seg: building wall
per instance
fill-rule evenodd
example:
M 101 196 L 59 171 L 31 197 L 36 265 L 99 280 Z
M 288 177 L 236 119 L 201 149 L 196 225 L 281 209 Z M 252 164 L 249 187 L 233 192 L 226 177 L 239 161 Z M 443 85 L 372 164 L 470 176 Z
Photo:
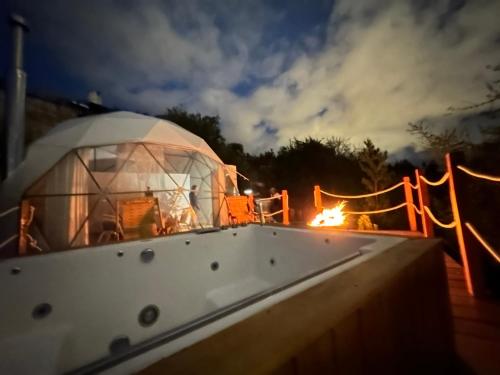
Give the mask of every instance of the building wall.
M 55 99 L 43 98 L 28 94 L 26 102 L 26 129 L 25 134 L 26 144 L 30 143 L 46 134 L 49 130 L 57 124 L 63 121 L 83 115 L 86 111 L 85 107 L 68 101 Z M 5 90 L 0 90 L 0 115 L 3 126 L 5 126 Z

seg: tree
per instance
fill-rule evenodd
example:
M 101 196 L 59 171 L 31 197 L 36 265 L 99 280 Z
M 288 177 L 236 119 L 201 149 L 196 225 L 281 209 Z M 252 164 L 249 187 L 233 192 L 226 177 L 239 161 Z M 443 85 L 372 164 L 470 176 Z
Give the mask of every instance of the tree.
M 366 139 L 364 142 L 364 147 L 358 154 L 359 165 L 365 176 L 360 180 L 370 194 L 386 188 L 391 181 L 391 176 L 387 162 L 388 155 L 387 151 L 382 151 L 374 145 L 370 139 Z M 374 197 L 367 199 L 367 208 L 370 210 L 380 209 L 388 203 L 387 195 L 378 195 Z
M 456 128 L 445 129 L 438 133 L 433 132 L 423 119 L 422 120 L 414 123 L 409 122 L 407 131 L 411 134 L 415 135 L 419 138 L 422 145 L 429 151 L 430 151 L 437 160 L 442 160 L 445 154 L 448 152 L 464 150 L 470 146 L 467 133 L 463 130 L 461 131 Z
M 327 191 L 332 191 L 343 194 L 358 194 L 362 192 L 359 182 L 362 175 L 352 146 L 344 138 L 317 139 L 309 137 L 303 140 L 293 138 L 286 146 L 282 146 L 277 152 L 269 151 L 255 156 L 247 155 L 250 166 L 250 176 L 254 181 L 254 185 L 262 194 L 267 194 L 270 187 L 274 186 L 279 189 L 288 189 L 290 196 L 290 205 L 295 211 L 297 220 L 309 220 L 314 211 L 313 198 L 313 186 L 317 184 Z M 325 196 L 323 200 L 324 207 L 333 207 L 338 201 Z
M 365 172 L 363 185 L 370 191 L 376 191 L 385 187 L 389 182 L 389 172 L 386 164 L 387 152 L 382 152 L 368 139 L 365 143 L 365 148 L 359 155 L 347 139 L 336 137 L 325 139 L 316 139 L 309 137 L 303 140 L 295 139 L 290 140 L 288 145 L 282 147 L 276 152 L 271 150 L 259 155 L 251 155 L 245 152 L 243 145 L 236 143 L 227 143 L 220 131 L 220 120 L 218 116 L 204 116 L 198 113 L 190 113 L 182 108 L 176 107 L 167 110 L 160 118 L 169 120 L 203 138 L 225 163 L 236 165 L 239 172 L 250 178 L 250 182 L 238 178 L 238 185 L 241 190 L 250 187 L 261 194 L 267 195 L 270 187 L 289 190 L 290 196 L 290 206 L 296 210 L 298 220 L 308 220 L 313 213 L 313 186 L 317 184 L 327 191 L 348 195 L 360 194 L 364 191 L 360 182 Z M 333 207 L 339 200 L 324 195 L 323 204 L 327 207 Z M 349 203 L 349 209 L 355 211 L 363 208 L 358 201 L 352 199 Z M 370 208 L 376 208 L 385 204 L 384 198 L 376 198 Z M 363 160 L 358 162 L 360 155 Z
M 464 151 L 472 146 L 466 131 L 462 129 L 454 128 L 445 129 L 437 133 L 431 130 L 428 124 L 427 125 L 423 120 L 408 124 L 408 132 L 419 137 L 422 144 L 425 148 L 431 151 L 438 160 L 442 160 L 445 153 L 456 151 Z M 448 107 L 448 112 L 459 112 L 477 110 L 479 115 L 495 118 L 500 114 L 500 109 L 497 105 L 500 101 L 500 79 L 494 79 L 486 83 L 487 93 L 485 99 L 476 103 L 469 105 L 456 107 L 452 106 Z M 496 144 L 500 142 L 500 125 L 484 129 L 482 131 L 485 141 Z M 500 64 L 493 66 L 486 66 L 487 69 L 495 73 L 500 73 Z
M 401 180 L 405 176 L 409 177 L 413 176 L 415 171 L 416 167 L 413 163 L 406 159 L 402 159 L 404 160 L 399 160 L 390 164 L 389 167 L 390 172 L 392 176 L 394 176 L 397 180 Z
M 487 112 L 490 116 L 496 116 L 500 112 L 500 108 L 496 108 L 495 106 L 500 100 L 500 79 L 496 79 L 486 83 L 487 92 L 486 99 L 477 103 L 471 105 L 458 107 L 449 106 L 448 111 L 461 111 L 475 109 L 482 109 L 488 106 L 490 107 L 483 112 Z M 500 72 L 500 64 L 493 66 L 487 64 L 486 69 L 490 70 L 493 72 Z
M 220 129 L 220 120 L 219 116 L 203 116 L 198 113 L 190 113 L 181 107 L 174 107 L 166 110 L 166 113 L 156 116 L 159 118 L 171 121 L 185 129 L 195 134 L 204 139 L 207 143 L 218 155 L 222 155 L 225 147 L 225 139 L 222 135 Z

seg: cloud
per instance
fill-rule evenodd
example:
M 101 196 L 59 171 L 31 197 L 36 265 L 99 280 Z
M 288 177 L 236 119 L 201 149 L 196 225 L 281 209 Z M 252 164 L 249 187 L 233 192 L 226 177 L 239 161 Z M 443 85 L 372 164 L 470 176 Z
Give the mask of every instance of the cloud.
M 360 2 L 340 1 L 331 13 L 327 42 L 321 52 L 311 56 L 305 54 L 270 84 L 257 89 L 253 95 L 233 105 L 217 107 L 223 118 L 230 118 L 232 112 L 242 107 L 254 112 L 240 122 L 241 127 L 249 127 L 256 115 L 278 129 L 277 136 L 279 144 L 285 144 L 290 137 L 305 137 L 311 135 L 317 137 L 343 136 L 358 144 L 366 137 L 370 137 L 380 146 L 393 152 L 415 142 L 406 131 L 407 122 L 433 117 L 435 126 L 440 126 L 440 116 L 444 126 L 450 122 L 444 115 L 448 106 L 471 103 L 482 99 L 485 94 L 486 64 L 500 61 L 499 45 L 500 27 L 493 15 L 500 12 L 499 2 L 480 1 L 464 3 L 461 8 L 451 8 L 451 3 L 439 2 L 415 10 L 411 2 Z M 321 116 L 317 116 L 325 108 L 329 109 Z M 290 87 L 295 88 L 292 96 Z
M 85 82 L 87 86 L 100 89 L 109 103 L 127 106 L 154 112 L 171 105 L 174 98 L 190 102 L 202 89 L 228 89 L 244 79 L 249 73 L 256 74 L 254 67 L 249 64 L 251 50 L 257 50 L 263 23 L 269 22 L 271 15 L 265 6 L 256 3 L 255 9 L 235 1 L 216 2 L 196 1 L 150 1 L 139 4 L 131 1 L 114 2 L 90 1 L 69 2 L 60 0 L 50 0 L 46 2 L 20 1 L 20 7 L 32 24 L 34 36 L 40 46 L 50 52 L 52 58 L 58 61 L 71 73 Z M 278 70 L 280 59 L 278 54 L 276 57 L 266 56 L 262 63 L 263 72 L 268 78 L 270 69 Z M 182 90 L 161 88 L 172 80 L 185 83 Z M 148 102 L 154 93 L 159 98 Z M 159 97 L 165 97 L 165 104 L 161 104 Z
M 101 89 L 107 104 L 156 113 L 167 107 L 182 104 L 188 109 L 221 116 L 223 134 L 231 141 L 242 142 L 249 151 L 260 151 L 288 143 L 289 138 L 342 136 L 359 145 L 366 136 L 372 138 L 377 145 L 395 152 L 415 143 L 406 131 L 407 122 L 431 117 L 436 127 L 447 107 L 465 105 L 483 99 L 486 92 L 483 84 L 489 78 L 484 66 L 500 62 L 500 24 L 497 19 L 500 9 L 500 2 L 483 0 L 469 1 L 344 1 L 318 3 L 322 14 L 311 14 L 309 23 L 298 26 L 291 21 L 293 6 L 284 1 L 281 7 L 262 1 L 249 2 L 229 1 L 150 1 L 139 4 L 131 1 L 115 2 L 71 2 L 51 0 L 25 6 L 41 45 L 90 88 Z M 295 13 L 308 12 L 304 6 Z M 305 15 L 294 20 L 308 19 Z

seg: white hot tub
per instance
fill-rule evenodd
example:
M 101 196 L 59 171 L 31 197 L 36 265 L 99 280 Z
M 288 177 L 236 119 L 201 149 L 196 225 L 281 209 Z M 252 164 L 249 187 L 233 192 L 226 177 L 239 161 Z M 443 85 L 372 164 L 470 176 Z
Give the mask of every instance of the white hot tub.
M 0 373 L 18 374 L 29 373 L 47 374 L 71 372 L 78 373 L 102 372 L 127 373 L 137 371 L 264 309 L 304 290 L 405 240 L 401 238 L 332 231 L 325 231 L 267 226 L 250 225 L 202 234 L 190 233 L 141 241 L 128 242 L 30 257 L 8 259 L 0 263 L 2 318 L 0 322 Z

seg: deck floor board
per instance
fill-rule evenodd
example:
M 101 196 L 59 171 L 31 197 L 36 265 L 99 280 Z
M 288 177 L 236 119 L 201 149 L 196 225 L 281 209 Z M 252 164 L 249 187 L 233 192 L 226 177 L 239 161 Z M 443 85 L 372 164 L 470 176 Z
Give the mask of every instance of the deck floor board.
M 500 373 L 500 302 L 495 300 L 474 298 L 468 294 L 461 266 L 446 254 L 445 261 L 448 278 L 448 283 L 454 330 L 455 341 L 457 353 L 464 364 L 475 373 L 479 374 Z

